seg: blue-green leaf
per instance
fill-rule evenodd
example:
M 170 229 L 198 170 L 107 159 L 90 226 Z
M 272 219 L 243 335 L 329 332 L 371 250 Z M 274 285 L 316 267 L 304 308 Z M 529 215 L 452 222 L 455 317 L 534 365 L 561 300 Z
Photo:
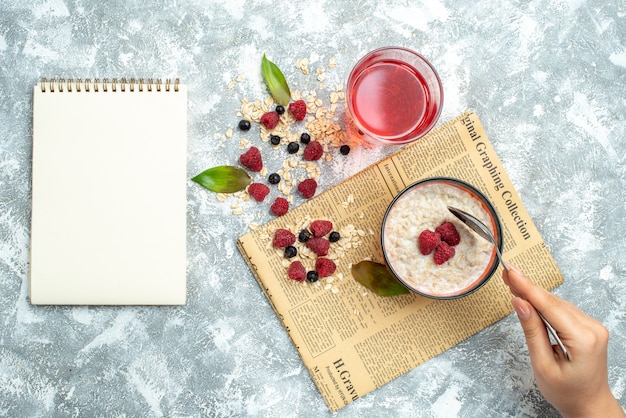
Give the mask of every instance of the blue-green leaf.
M 192 178 L 191 180 L 212 191 L 219 193 L 233 193 L 244 189 L 250 184 L 252 180 L 245 170 L 238 167 L 230 166 L 218 166 L 206 170 Z
M 263 77 L 270 93 L 276 102 L 284 106 L 289 104 L 291 97 L 290 89 L 282 72 L 274 63 L 268 60 L 264 53 L 262 61 L 262 71 Z

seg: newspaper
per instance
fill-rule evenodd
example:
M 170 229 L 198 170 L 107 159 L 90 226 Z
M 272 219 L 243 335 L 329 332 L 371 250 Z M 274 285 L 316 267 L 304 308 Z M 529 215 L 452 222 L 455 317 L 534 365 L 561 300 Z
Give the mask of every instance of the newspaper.
M 503 225 L 504 258 L 521 268 L 536 283 L 549 290 L 563 282 L 563 277 L 527 212 L 491 144 L 476 114 L 466 112 L 415 142 L 402 148 L 375 164 L 332 187 L 280 217 L 239 238 L 238 247 L 294 344 L 330 410 L 335 411 L 439 354 L 506 316 L 512 311 L 509 291 L 500 278 L 501 266 L 489 282 L 478 291 L 460 299 L 439 301 L 412 294 L 382 297 L 369 291 L 354 280 L 350 273 L 350 266 L 366 259 L 383 263 L 379 233 L 384 213 L 389 203 L 403 188 L 420 179 L 437 176 L 454 177 L 468 182 L 483 192 L 495 206 Z M 277 227 L 294 230 L 310 219 L 328 219 L 344 231 L 351 245 L 343 245 L 341 253 L 333 253 L 338 268 L 333 276 L 313 283 L 291 281 L 287 275 L 288 260 L 270 243 Z

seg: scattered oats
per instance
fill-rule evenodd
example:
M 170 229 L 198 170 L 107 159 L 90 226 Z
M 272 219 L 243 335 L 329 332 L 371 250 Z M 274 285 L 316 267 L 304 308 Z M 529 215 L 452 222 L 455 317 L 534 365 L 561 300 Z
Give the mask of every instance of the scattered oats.
M 348 202 L 342 202 L 341 205 L 344 209 L 347 209 L 349 206 Z
M 347 202 L 350 203 L 354 203 L 355 199 L 354 201 L 354 196 L 353 194 L 349 194 L 347 197 Z
M 330 276 L 326 278 L 326 282 L 328 283 L 332 283 L 334 280 L 333 276 Z
M 333 286 L 331 291 L 333 294 L 337 294 L 339 291 L 339 289 L 337 287 Z
M 291 262 L 288 260 L 284 258 L 283 258 L 281 262 L 281 263 L 283 267 L 288 268 L 290 266 Z
M 251 223 L 247 226 L 252 230 L 253 230 L 253 231 L 258 229 L 259 225 L 256 223 Z
M 242 75 L 238 75 L 235 80 L 238 82 L 239 82 L 243 81 L 243 77 Z
M 330 290 L 332 287 L 332 285 L 330 284 L 326 284 L 324 288 L 324 290 Z
M 330 95 L 330 101 L 332 104 L 336 104 L 338 102 L 339 98 L 338 94 L 336 92 L 332 92 Z
M 325 160 L 329 162 L 333 160 L 333 159 L 332 155 L 328 154 L 326 154 L 325 159 Z
M 250 143 L 246 138 L 240 138 L 239 143 L 239 149 L 243 149 L 247 148 Z
M 343 280 L 344 276 L 343 273 L 338 273 L 337 276 L 338 279 L 339 277 L 339 280 Z
M 353 312 L 354 315 L 357 316 L 359 315 L 357 314 L 359 314 L 357 309 L 355 308 Z
M 371 229 L 369 229 L 369 234 L 371 235 L 375 235 L 375 232 Z
M 325 73 L 319 73 L 317 77 L 318 81 L 322 82 L 325 81 L 326 77 Z
M 216 197 L 218 201 L 223 202 L 224 202 L 228 199 L 229 195 L 224 193 L 216 193 Z
M 243 208 L 239 207 L 232 209 L 232 214 L 235 215 L 241 215 L 243 212 Z
M 333 68 L 337 66 L 336 59 L 334 57 L 330 57 L 332 58 L 329 58 L 328 65 L 329 68 Z
M 232 81 L 228 84 L 227 89 L 230 90 L 235 87 L 236 82 L 234 80 Z

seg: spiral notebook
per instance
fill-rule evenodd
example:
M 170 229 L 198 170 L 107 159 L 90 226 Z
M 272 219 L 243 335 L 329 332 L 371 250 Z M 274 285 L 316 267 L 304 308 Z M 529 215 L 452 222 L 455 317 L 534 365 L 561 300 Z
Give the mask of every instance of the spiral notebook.
M 53 305 L 180 305 L 186 302 L 186 183 L 187 89 L 177 80 L 44 80 L 35 85 L 33 100 L 33 156 L 30 267 L 30 300 L 32 304 Z

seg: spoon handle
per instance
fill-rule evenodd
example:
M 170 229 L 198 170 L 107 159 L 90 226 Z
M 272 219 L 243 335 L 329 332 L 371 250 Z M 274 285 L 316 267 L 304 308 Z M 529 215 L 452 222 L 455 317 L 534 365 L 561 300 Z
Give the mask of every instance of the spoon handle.
M 568 361 L 570 360 L 569 352 L 568 351 L 558 336 L 555 329 L 551 326 L 551 325 L 545 318 L 541 312 L 537 311 L 539 315 L 551 336 L 552 336 L 563 352 L 565 356 Z
M 558 336 L 555 329 L 551 325 L 539 311 L 537 312 L 542 320 L 549 333 L 553 338 L 556 342 L 562 351 L 568 361 L 570 360 L 569 352 L 568 351 Z M 503 259 L 502 255 L 496 244 L 495 249 L 498 257 L 504 269 L 508 272 L 509 270 L 506 264 Z

